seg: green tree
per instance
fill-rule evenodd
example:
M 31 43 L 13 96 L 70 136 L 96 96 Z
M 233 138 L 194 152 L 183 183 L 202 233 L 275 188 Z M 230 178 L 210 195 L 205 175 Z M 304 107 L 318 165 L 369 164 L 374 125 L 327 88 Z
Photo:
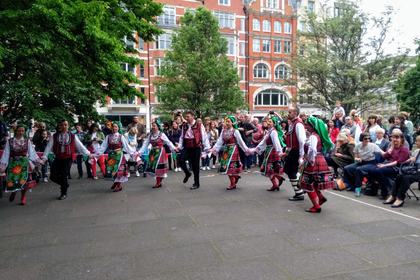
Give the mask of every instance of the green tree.
M 134 75 L 122 70 L 122 64 L 127 63 L 133 67 L 143 62 L 139 58 L 124 53 L 137 54 L 137 50 L 126 44 L 125 40 L 135 42 L 135 30 L 144 41 L 153 41 L 153 35 L 163 32 L 152 24 L 157 22 L 154 17 L 162 13 L 162 4 L 147 0 L 110 0 L 106 1 L 82 0 L 1 0 L 0 7 L 0 97 L 4 119 L 10 123 L 17 121 L 26 121 L 31 118 L 53 124 L 64 118 L 71 120 L 76 116 L 85 119 L 101 119 L 94 107 L 97 102 L 101 106 L 106 106 L 106 95 L 114 99 L 139 96 L 146 99 L 142 93 L 127 83 L 141 83 Z
M 203 5 L 196 9 L 194 14 L 188 11 L 180 18 L 181 28 L 174 30 L 171 41 L 171 50 L 166 52 L 163 65 L 160 69 L 160 79 L 154 83 L 157 87 L 156 92 L 160 105 L 156 106 L 155 113 L 164 115 L 172 112 L 176 109 L 182 108 L 194 111 L 198 117 L 216 117 L 233 112 L 238 108 L 242 109 L 247 107 L 243 94 L 238 85 L 240 80 L 237 69 L 227 57 L 227 40 L 221 36 L 217 18 L 208 10 Z
M 414 124 L 420 122 L 420 64 L 420 56 L 418 55 L 416 59 L 415 66 L 399 77 L 398 81 L 394 84 L 394 89 L 397 93 L 397 98 L 400 103 L 400 110 L 409 112 Z M 417 55 L 420 53 L 420 39 L 415 40 L 419 46 L 416 51 Z
M 391 94 L 389 83 L 396 78 L 392 77 L 402 67 L 406 58 L 406 53 L 392 54 L 385 54 L 385 47 L 389 39 L 389 32 L 392 27 L 392 16 L 394 12 L 392 7 L 388 7 L 378 18 L 372 17 L 362 12 L 358 6 L 357 2 L 346 0 L 341 0 L 338 4 L 337 14 L 332 17 L 310 13 L 306 13 L 301 20 L 307 23 L 307 30 L 298 34 L 299 38 L 296 50 L 293 56 L 292 69 L 293 74 L 285 83 L 294 85 L 298 88 L 299 94 L 304 100 L 312 97 L 307 93 L 317 93 L 323 97 L 312 102 L 323 109 L 334 109 L 335 101 L 340 100 L 347 113 L 352 109 L 369 110 L 379 102 L 388 102 Z M 373 36 L 368 34 L 377 34 Z

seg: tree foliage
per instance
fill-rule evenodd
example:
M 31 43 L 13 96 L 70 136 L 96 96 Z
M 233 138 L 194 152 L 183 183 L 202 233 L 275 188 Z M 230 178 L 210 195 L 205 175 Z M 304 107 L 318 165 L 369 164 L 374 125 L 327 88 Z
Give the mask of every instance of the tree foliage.
M 194 14 L 188 10 L 180 20 L 181 28 L 174 30 L 171 41 L 171 50 L 166 52 L 163 65 L 160 69 L 160 77 L 158 82 L 154 83 L 157 87 L 156 93 L 161 104 L 155 108 L 155 113 L 160 114 L 172 113 L 176 109 L 182 108 L 194 111 L 198 117 L 215 117 L 234 111 L 238 108 L 242 109 L 247 106 L 238 84 L 240 80 L 237 69 L 227 57 L 227 40 L 221 36 L 217 19 L 205 7 L 201 6 L 196 9 Z
M 403 67 L 407 53 L 391 54 L 385 54 L 386 44 L 391 40 L 388 36 L 392 25 L 393 8 L 388 6 L 379 18 L 371 17 L 360 10 L 356 1 L 342 0 L 338 2 L 339 13 L 334 16 L 327 16 L 307 13 L 301 20 L 307 23 L 308 29 L 304 32 L 299 32 L 299 42 L 293 58 L 293 75 L 286 83 L 295 85 L 304 99 L 309 97 L 308 93 L 319 93 L 322 98 L 314 103 L 325 110 L 333 108 L 336 100 L 340 100 L 347 113 L 352 109 L 369 110 L 379 102 L 388 102 L 390 95 L 390 83 L 394 78 L 396 72 Z M 377 34 L 372 36 L 367 34 Z
M 397 82 L 394 86 L 394 89 L 397 93 L 397 98 L 400 103 L 400 108 L 402 111 L 406 111 L 410 113 L 410 116 L 415 124 L 420 122 L 420 65 L 420 56 L 418 55 L 416 62 L 416 66 L 407 71 L 408 72 L 400 76 Z M 420 39 L 415 40 L 419 46 L 416 51 L 419 55 L 420 51 Z
M 1 0 L 0 5 L 0 97 L 4 119 L 8 122 L 25 121 L 32 118 L 52 124 L 63 118 L 71 120 L 76 116 L 87 119 L 96 119 L 100 118 L 93 105 L 97 102 L 102 106 L 106 105 L 106 95 L 114 99 L 138 96 L 146 99 L 142 93 L 127 83 L 141 83 L 132 73 L 123 71 L 121 65 L 126 62 L 133 67 L 143 62 L 139 59 L 124 53 L 137 54 L 137 50 L 125 44 L 124 39 L 135 42 L 134 31 L 138 32 L 140 38 L 146 41 L 153 41 L 153 35 L 162 32 L 151 23 L 156 23 L 155 16 L 162 14 L 162 4 L 147 0 L 110 0 L 106 1 L 84 0 Z

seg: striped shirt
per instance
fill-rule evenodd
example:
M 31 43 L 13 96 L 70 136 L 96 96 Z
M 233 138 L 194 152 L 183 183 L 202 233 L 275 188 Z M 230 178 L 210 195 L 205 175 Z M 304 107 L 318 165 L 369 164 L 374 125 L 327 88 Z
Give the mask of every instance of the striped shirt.
M 375 157 L 374 152 L 378 152 L 379 153 L 383 152 L 376 144 L 372 143 L 367 143 L 369 144 L 365 146 L 364 147 L 362 143 L 360 143 L 356 145 L 353 152 L 355 153 L 353 154 L 358 154 L 362 161 L 371 161 L 375 160 Z

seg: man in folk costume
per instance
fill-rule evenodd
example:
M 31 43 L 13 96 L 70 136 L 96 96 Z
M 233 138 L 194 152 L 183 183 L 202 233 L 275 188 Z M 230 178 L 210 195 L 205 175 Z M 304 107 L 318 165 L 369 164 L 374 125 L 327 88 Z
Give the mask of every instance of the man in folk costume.
M 205 129 L 201 122 L 195 120 L 195 114 L 191 111 L 186 112 L 186 121 L 182 124 L 180 141 L 177 150 L 181 150 L 180 157 L 180 165 L 186 175 L 182 183 L 186 183 L 191 175 L 186 164 L 186 160 L 188 160 L 193 169 L 194 177 L 194 185 L 189 189 L 193 190 L 200 187 L 199 180 L 199 170 L 201 154 L 202 146 L 205 151 L 210 150 L 210 146 Z
M 282 156 L 285 160 L 284 172 L 288 175 L 290 181 L 295 193 L 293 197 L 289 198 L 290 201 L 295 201 L 304 200 L 304 194 L 303 190 L 299 187 L 297 175 L 299 166 L 303 161 L 304 155 L 304 146 L 306 139 L 306 134 L 304 125 L 302 121 L 299 117 L 299 108 L 295 107 L 288 110 L 288 119 L 292 122 L 289 126 L 288 132 L 286 134 L 286 152 Z
M 51 174 L 50 179 L 61 186 L 61 194 L 58 200 L 63 200 L 67 198 L 67 190 L 69 186 L 67 179 L 69 167 L 72 163 L 73 159 L 73 154 L 75 154 L 75 148 L 81 154 L 88 157 L 92 159 L 93 155 L 89 152 L 75 135 L 69 131 L 69 123 L 65 120 L 60 121 L 60 131 L 54 134 L 52 138 L 45 149 L 44 153 L 42 157 L 44 164 L 47 159 L 50 152 L 54 153 L 55 158 L 51 167 Z

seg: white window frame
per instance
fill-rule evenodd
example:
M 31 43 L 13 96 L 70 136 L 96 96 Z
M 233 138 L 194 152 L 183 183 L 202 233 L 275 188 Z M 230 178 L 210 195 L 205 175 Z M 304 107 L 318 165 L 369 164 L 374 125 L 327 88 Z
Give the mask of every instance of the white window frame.
M 258 64 L 254 66 L 253 73 L 254 79 L 268 79 L 269 77 L 269 71 L 268 66 L 262 63 L 258 63 Z M 260 73 L 262 75 L 257 75 Z
M 265 53 L 270 53 L 271 51 L 271 39 L 263 39 L 263 44 L 262 51 Z
M 274 32 L 277 33 L 281 33 L 282 31 L 282 26 L 280 21 L 275 21 L 274 24 Z
M 274 89 L 269 89 L 261 92 L 255 97 L 254 106 L 266 106 L 271 107 L 269 106 L 275 107 L 284 106 L 288 106 L 288 99 L 286 94 Z M 269 104 L 264 104 L 264 95 L 269 95 L 270 100 Z M 279 96 L 278 97 L 278 104 L 272 104 L 273 102 L 273 95 Z
M 134 68 L 129 65 L 128 63 L 124 63 L 122 66 L 123 71 L 130 72 L 135 76 L 137 77 L 136 73 L 137 67 L 134 67 Z
M 154 70 L 154 76 L 159 76 L 159 73 L 158 72 L 160 68 L 162 63 L 161 62 L 162 59 L 160 58 L 155 58 L 154 61 L 154 66 L 153 64 Z
M 218 4 L 224 6 L 230 6 L 230 0 L 218 0 Z
M 127 97 L 126 96 L 126 100 L 120 99 L 117 100 L 111 99 L 111 104 L 124 105 L 137 105 L 137 100 L 136 96 L 134 99 L 131 99 Z
M 235 29 L 235 15 L 234 13 L 230 13 L 224 12 L 215 11 L 214 14 L 218 19 L 220 28 L 224 28 Z
M 282 53 L 282 41 L 280 40 L 274 40 L 274 53 Z
M 144 51 L 144 40 L 143 39 L 139 37 L 138 41 L 139 43 L 139 49 L 140 51 Z
M 233 37 L 224 37 L 226 38 L 228 42 L 228 46 L 227 55 L 235 55 L 235 38 Z
M 139 67 L 139 77 L 142 79 L 146 78 L 145 77 L 145 68 L 143 64 L 140 64 Z
M 283 46 L 283 53 L 286 54 L 291 54 L 292 44 L 292 42 L 290 41 L 284 41 Z
M 124 38 L 124 42 L 126 45 L 127 46 L 133 45 L 132 46 L 135 50 L 136 48 L 136 43 L 132 41 L 129 41 L 125 36 Z
M 241 42 L 240 45 L 240 56 L 245 56 L 245 42 Z
M 253 38 L 253 52 L 261 52 L 261 39 L 257 38 Z M 256 46 L 258 46 L 258 49 L 256 49 Z
M 287 34 L 292 34 L 292 24 L 289 22 L 285 22 L 284 25 L 284 33 Z
M 261 27 L 260 20 L 256 18 L 254 18 L 253 21 L 253 30 L 256 31 L 260 31 Z
M 290 76 L 290 69 L 286 66 L 282 64 L 279 64 L 275 69 L 275 79 L 282 79 L 280 80 L 288 79 Z
M 245 31 L 245 20 L 243 17 L 241 20 L 241 31 Z
M 299 25 L 299 31 L 304 32 L 305 32 L 305 24 L 307 23 L 303 22 L 300 22 Z
M 314 13 L 315 7 L 315 2 L 313 1 L 308 1 L 308 5 L 307 9 L 308 7 L 308 12 L 313 13 Z
M 245 79 L 245 67 L 240 67 L 240 77 L 243 82 Z
M 156 49 L 165 50 L 170 49 L 171 47 L 171 37 L 170 39 L 171 34 L 169 33 L 164 33 L 160 35 L 156 38 L 155 44 L 156 48 Z M 167 46 L 168 44 L 169 41 L 169 46 Z M 164 44 L 161 43 L 164 42 Z
M 271 23 L 268 19 L 264 19 L 263 22 L 263 31 L 266 32 L 271 32 Z
M 266 7 L 272 9 L 277 9 L 279 8 L 278 1 L 279 0 L 266 0 Z
M 165 5 L 162 9 L 164 13 L 158 17 L 158 20 L 159 24 L 176 25 L 176 7 L 172 6 L 169 6 Z

